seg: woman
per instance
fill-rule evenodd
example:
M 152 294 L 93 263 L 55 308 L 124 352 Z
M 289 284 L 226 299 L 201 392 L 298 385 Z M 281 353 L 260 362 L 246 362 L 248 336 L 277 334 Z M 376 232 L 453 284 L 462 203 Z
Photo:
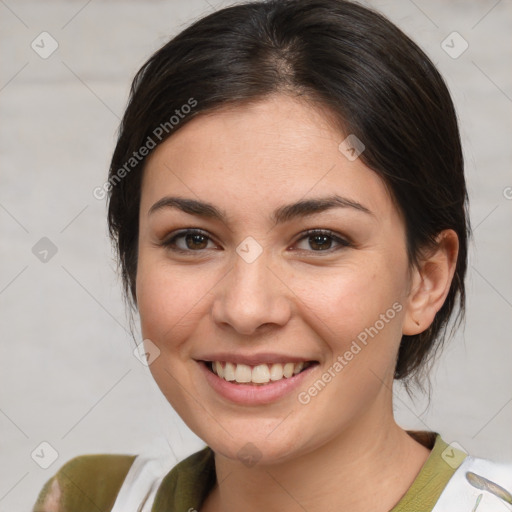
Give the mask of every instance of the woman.
M 118 253 L 126 294 L 138 311 L 149 367 L 164 396 L 192 430 L 206 442 L 206 448 L 172 468 L 165 456 L 91 455 L 71 459 L 43 488 L 33 511 L 77 510 L 149 511 L 320 510 L 380 511 L 509 510 L 512 503 L 512 467 L 474 458 L 449 445 L 435 432 L 407 432 L 393 420 L 392 380 L 420 383 L 437 349 L 442 345 L 448 320 L 464 311 L 468 235 L 467 198 L 459 133 L 453 104 L 444 82 L 426 54 L 383 16 L 350 2 L 338 0 L 283 0 L 249 3 L 220 10 L 194 23 L 153 55 L 135 77 L 104 191 L 109 193 L 108 225 Z

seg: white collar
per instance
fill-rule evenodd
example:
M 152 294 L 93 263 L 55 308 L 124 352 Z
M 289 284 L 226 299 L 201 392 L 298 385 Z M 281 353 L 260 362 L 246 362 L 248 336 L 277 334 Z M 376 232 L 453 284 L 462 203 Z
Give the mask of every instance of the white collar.
M 435 512 L 512 512 L 512 463 L 499 463 L 484 459 L 467 456 L 452 476 L 432 511 Z M 473 473 L 476 477 L 469 474 L 469 480 L 466 473 Z M 503 498 L 498 497 L 497 494 L 501 494 Z M 474 481 L 476 486 L 469 481 Z M 507 503 L 509 499 L 511 503 Z

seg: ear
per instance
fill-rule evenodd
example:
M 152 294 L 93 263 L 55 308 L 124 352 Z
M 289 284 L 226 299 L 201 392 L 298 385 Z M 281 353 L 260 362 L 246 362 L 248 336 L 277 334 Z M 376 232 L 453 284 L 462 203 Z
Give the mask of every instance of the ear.
M 454 230 L 449 229 L 441 232 L 436 239 L 436 246 L 425 253 L 412 271 L 410 292 L 408 296 L 407 305 L 402 328 L 402 333 L 406 335 L 414 335 L 425 331 L 432 323 L 436 314 L 441 308 L 448 294 L 455 271 L 459 246 L 458 237 Z

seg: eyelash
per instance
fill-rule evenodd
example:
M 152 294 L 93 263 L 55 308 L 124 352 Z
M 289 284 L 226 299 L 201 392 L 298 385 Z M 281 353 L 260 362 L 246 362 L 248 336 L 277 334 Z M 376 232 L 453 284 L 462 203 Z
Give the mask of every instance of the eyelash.
M 196 228 L 192 228 L 179 231 L 170 238 L 164 240 L 158 245 L 160 245 L 174 252 L 185 254 L 196 253 L 201 253 L 207 249 L 201 249 L 197 250 L 177 248 L 175 244 L 177 239 L 186 237 L 188 235 L 199 235 L 203 236 L 209 240 L 212 240 L 210 236 L 205 232 Z M 318 250 L 305 251 L 307 252 L 320 253 L 331 253 L 341 249 L 341 248 L 352 247 L 352 243 L 346 239 L 342 238 L 332 231 L 323 229 L 311 229 L 301 234 L 303 235 L 294 243 L 298 243 L 303 240 L 315 236 L 325 236 L 330 238 L 341 246 L 336 249 Z

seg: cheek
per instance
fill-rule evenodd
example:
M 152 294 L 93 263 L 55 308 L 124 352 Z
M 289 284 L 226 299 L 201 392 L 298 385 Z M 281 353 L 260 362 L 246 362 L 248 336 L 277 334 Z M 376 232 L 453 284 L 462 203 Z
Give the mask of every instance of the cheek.
M 195 401 L 190 401 L 190 393 L 183 391 L 195 389 L 192 377 L 190 353 L 191 346 L 187 342 L 194 337 L 198 324 L 205 315 L 208 291 L 213 285 L 203 279 L 204 275 L 194 271 L 192 266 L 180 269 L 148 251 L 139 260 L 137 279 L 137 288 L 138 308 L 143 339 L 148 339 L 157 346 L 160 352 L 149 368 L 155 381 L 169 402 L 187 422 L 201 416 L 199 411 L 194 411 Z
M 317 273 L 302 280 L 302 284 L 297 286 L 299 299 L 317 316 L 316 324 L 323 325 L 325 334 L 331 341 L 332 349 L 342 349 L 346 343 L 371 326 L 396 303 L 403 302 L 403 291 L 406 284 L 402 270 L 403 263 L 375 257 L 371 255 L 356 262 L 333 269 L 323 274 Z M 398 306 L 386 315 L 394 320 L 385 325 L 395 324 L 393 328 L 396 334 L 395 325 L 399 324 Z
M 401 319 L 404 311 L 403 290 L 406 284 L 405 262 L 404 258 L 381 258 L 372 254 L 349 265 L 338 268 L 333 272 L 303 282 L 299 298 L 304 305 L 301 315 L 307 317 L 316 333 L 321 335 L 324 350 L 328 351 L 331 359 L 327 360 L 318 379 L 326 379 L 328 383 L 325 387 L 316 381 L 309 387 L 302 389 L 298 399 L 301 404 L 306 404 L 312 417 L 326 417 L 329 425 L 342 425 L 362 410 L 374 399 L 393 372 L 398 348 L 401 337 Z M 326 427 L 324 435 L 330 435 L 330 427 Z
M 215 274 L 211 272 L 200 272 L 191 266 L 180 267 L 171 265 L 168 261 L 143 255 L 139 260 L 139 266 L 137 276 L 137 291 L 138 307 L 143 338 L 150 338 L 162 350 L 175 350 L 193 331 L 207 309 L 209 297 L 208 292 L 215 284 Z

